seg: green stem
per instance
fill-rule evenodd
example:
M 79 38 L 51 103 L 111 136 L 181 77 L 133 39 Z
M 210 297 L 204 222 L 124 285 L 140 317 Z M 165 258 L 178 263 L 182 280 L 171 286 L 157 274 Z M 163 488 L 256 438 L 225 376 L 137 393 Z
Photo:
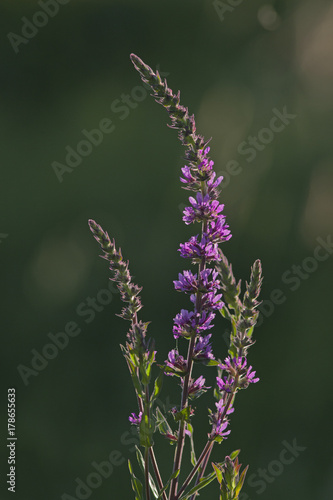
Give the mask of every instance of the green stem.
M 187 406 L 188 402 L 188 393 L 189 383 L 193 366 L 193 352 L 195 344 L 195 336 L 193 336 L 190 341 L 188 351 L 187 362 L 188 370 L 187 374 L 184 379 L 184 384 L 182 393 L 182 397 L 181 410 Z M 184 419 L 182 419 L 179 426 L 179 432 L 177 445 L 174 462 L 173 473 L 180 469 L 185 438 L 185 431 L 186 423 Z M 179 475 L 173 479 L 170 486 L 170 491 L 169 500 L 176 500 L 177 496 L 178 478 Z
M 210 453 L 211 449 L 213 446 L 214 442 L 210 440 L 206 443 L 206 444 L 196 464 L 184 482 L 177 496 L 178 499 L 185 490 L 188 485 L 192 480 L 201 464 L 204 460 L 207 454 Z

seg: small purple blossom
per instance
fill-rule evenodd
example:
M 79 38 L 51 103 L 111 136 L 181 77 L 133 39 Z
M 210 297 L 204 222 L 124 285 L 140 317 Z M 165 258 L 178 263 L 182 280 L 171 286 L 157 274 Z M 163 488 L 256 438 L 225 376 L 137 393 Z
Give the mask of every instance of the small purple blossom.
M 191 258 L 196 261 L 200 260 L 205 259 L 206 262 L 222 260 L 218 251 L 218 247 L 217 243 L 213 243 L 204 235 L 203 235 L 200 243 L 198 240 L 198 235 L 191 237 L 189 241 L 183 244 L 180 244 L 180 249 L 179 249 L 181 257 L 186 258 Z
M 215 359 L 215 358 L 212 352 L 212 347 L 210 343 L 211 334 L 209 334 L 205 336 L 199 336 L 199 337 L 194 348 L 193 359 L 197 361 L 204 360 Z
M 229 423 L 228 420 L 224 420 L 226 421 L 222 422 L 215 427 L 215 432 L 214 430 L 215 436 L 219 436 L 225 438 L 231 433 L 231 430 L 225 431 L 225 430 Z
M 174 324 L 173 330 L 174 338 L 178 338 L 182 336 L 186 337 L 190 337 L 194 334 L 198 334 L 214 326 L 210 324 L 215 317 L 215 313 L 203 311 L 201 314 L 195 312 L 182 309 L 180 313 L 174 318 Z
M 218 411 L 218 418 L 221 418 L 221 415 L 224 413 L 225 409 L 225 403 L 223 399 L 220 399 L 219 401 L 215 403 L 215 405 Z M 232 405 L 227 409 L 226 415 L 229 415 L 234 412 L 234 409 Z
M 178 276 L 178 281 L 173 281 L 176 290 L 184 292 L 196 292 L 198 289 L 197 274 L 194 274 L 190 271 L 185 270 L 182 275 L 180 272 Z
M 172 349 L 168 354 L 168 360 L 165 361 L 167 367 L 171 368 L 172 371 L 165 371 L 165 374 L 171 376 L 177 374 L 182 374 L 186 373 L 187 368 L 187 364 L 185 359 L 184 358 L 184 357 L 179 354 L 177 349 Z
M 217 384 L 219 388 L 220 391 L 222 392 L 222 391 L 230 393 L 232 392 L 234 381 L 232 378 L 230 379 L 226 376 L 225 376 L 221 378 L 220 377 L 216 377 Z
M 194 183 L 196 182 L 196 178 L 192 175 L 190 167 L 189 167 L 185 165 L 181 170 L 184 177 L 183 178 L 181 177 L 180 179 L 182 183 Z
M 217 271 L 213 269 L 208 268 L 201 271 L 200 276 L 200 280 L 197 279 L 197 274 L 194 274 L 190 271 L 185 270 L 183 273 L 179 273 L 178 280 L 173 281 L 176 290 L 181 291 L 187 293 L 195 293 L 198 291 L 203 292 L 201 293 L 210 292 L 216 290 L 220 288 L 220 281 L 216 279 L 218 275 Z M 211 281 L 209 281 L 209 277 L 212 277 Z
M 131 416 L 129 416 L 129 420 L 133 425 L 137 425 L 141 423 L 142 416 L 142 412 L 141 411 L 137 417 L 135 413 L 131 413 Z
M 227 241 L 232 237 L 228 224 L 225 223 L 225 217 L 220 215 L 216 220 L 208 222 L 208 226 L 205 235 L 208 240 L 214 243 L 221 243 Z
M 208 155 L 210 151 L 210 147 L 207 147 L 203 150 L 199 150 L 199 152 L 202 156 L 203 158 L 201 162 L 198 166 L 198 168 L 199 172 L 203 173 L 207 173 L 209 174 L 214 171 L 213 170 L 214 162 L 215 161 L 209 160 Z
M 214 292 L 210 292 L 202 295 L 201 300 L 201 306 L 203 310 L 219 310 L 223 308 L 224 304 L 225 303 L 221 300 L 222 294 L 217 294 Z M 190 298 L 193 303 L 195 304 L 196 300 L 196 295 L 192 294 Z
M 260 379 L 255 377 L 256 373 L 255 371 L 252 371 L 252 366 L 247 367 L 247 359 L 244 357 L 235 357 L 231 359 L 229 355 L 220 366 L 219 364 L 220 368 L 228 372 L 233 378 L 238 377 L 238 388 L 247 388 L 250 383 L 257 383 Z
M 191 378 L 189 385 L 188 394 L 191 399 L 195 399 L 202 395 L 205 392 L 211 387 L 205 387 L 205 377 L 201 376 L 195 380 Z M 181 384 L 183 387 L 184 383 L 183 379 L 181 379 L 181 380 Z
M 225 431 L 227 427 L 229 422 L 227 416 L 234 412 L 234 408 L 231 406 L 226 410 L 226 406 L 223 399 L 221 399 L 215 404 L 218 412 L 214 413 L 210 412 L 210 420 L 212 424 L 212 430 L 210 434 L 210 438 L 213 439 L 218 436 L 225 438 L 230 434 L 231 430 Z
M 216 197 L 217 193 L 218 194 L 216 189 L 221 183 L 223 179 L 223 176 L 219 176 L 215 181 L 216 174 L 217 173 L 213 172 L 212 173 L 209 180 L 207 182 L 207 192 L 210 196 L 212 198 Z
M 220 204 L 218 200 L 211 199 L 209 194 L 206 194 L 204 197 L 199 191 L 196 196 L 196 199 L 192 197 L 189 197 L 189 200 L 192 206 L 193 207 L 186 207 L 183 212 L 184 213 L 183 220 L 187 225 L 195 221 L 212 220 L 219 218 L 219 213 L 224 209 L 224 205 Z

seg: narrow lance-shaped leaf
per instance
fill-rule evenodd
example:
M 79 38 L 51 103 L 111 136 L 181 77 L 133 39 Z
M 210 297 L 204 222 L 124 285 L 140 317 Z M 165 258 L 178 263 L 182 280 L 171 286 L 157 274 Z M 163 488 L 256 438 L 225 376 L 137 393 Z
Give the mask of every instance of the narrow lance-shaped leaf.
M 186 500 L 191 497 L 194 493 L 198 492 L 201 489 L 205 487 L 213 481 L 216 477 L 215 471 L 210 474 L 200 479 L 199 483 L 194 487 L 187 493 L 179 498 L 179 500 Z
M 162 388 L 164 373 L 162 369 L 160 373 L 158 376 L 155 380 L 153 393 L 152 394 L 150 400 L 151 403 L 157 398 L 161 391 Z
M 161 490 L 157 500 L 159 500 L 161 499 L 164 492 L 168 488 L 170 483 L 172 479 L 176 478 L 179 474 L 180 470 L 176 470 L 170 477 L 165 485 L 162 490 Z
M 243 486 L 245 479 L 247 471 L 249 467 L 250 466 L 246 466 L 246 467 L 243 471 L 241 475 L 235 490 L 236 495 L 235 498 L 237 499 Z
M 131 477 L 131 482 L 133 491 L 134 491 L 136 496 L 136 500 L 143 500 L 143 486 L 141 482 L 137 479 L 133 471 L 132 466 L 130 460 L 128 460 L 128 466 Z
M 136 454 L 138 463 L 143 473 L 144 475 L 145 473 L 145 462 L 142 454 L 139 448 L 136 445 Z M 159 496 L 158 490 L 154 481 L 150 473 L 149 474 L 149 484 L 155 498 L 157 499 Z

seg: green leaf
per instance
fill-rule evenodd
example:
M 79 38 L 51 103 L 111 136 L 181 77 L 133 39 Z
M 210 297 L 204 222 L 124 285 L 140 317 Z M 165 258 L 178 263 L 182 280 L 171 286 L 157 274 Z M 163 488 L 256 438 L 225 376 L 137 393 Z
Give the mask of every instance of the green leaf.
M 185 421 L 188 423 L 190 423 L 190 419 L 191 407 L 189 406 L 182 409 L 182 410 L 177 412 L 174 414 L 173 415 L 176 422 L 181 421 L 179 420 Z
M 134 491 L 136 496 L 136 500 L 143 500 L 143 494 L 142 496 L 143 491 L 143 487 L 141 482 L 137 479 L 133 471 L 132 466 L 130 460 L 128 460 L 128 465 L 131 477 L 131 482 L 133 491 Z
M 134 370 L 131 372 L 132 381 L 136 391 L 139 397 L 143 398 L 143 394 L 141 384 L 136 372 L 136 369 L 132 369 Z
M 230 455 L 230 458 L 232 461 L 235 460 L 235 459 L 239 454 L 241 450 L 240 449 L 238 450 L 233 451 Z
M 238 497 L 240 492 L 243 486 L 245 479 L 247 471 L 249 467 L 250 466 L 246 466 L 246 467 L 243 471 L 241 475 L 235 490 L 236 496 L 237 499 Z
M 149 420 L 147 414 L 143 414 L 142 418 L 140 423 L 139 430 L 140 445 L 144 447 L 149 447 L 153 446 L 153 436 L 154 428 L 153 424 Z
M 159 407 L 158 408 L 157 406 L 155 415 L 156 419 L 156 425 L 158 428 L 159 432 L 163 435 L 169 434 L 173 434 L 173 432 L 165 417 L 161 411 Z
M 196 465 L 197 461 L 195 452 L 193 435 L 194 431 L 193 427 L 189 422 L 187 425 L 187 429 L 189 430 L 191 434 L 189 437 L 190 437 L 191 451 L 191 463 L 193 467 Z
M 159 500 L 161 499 L 164 492 L 165 492 L 169 485 L 171 481 L 179 475 L 180 469 L 178 469 L 172 474 L 163 488 L 160 492 L 160 493 L 157 500 Z
M 194 487 L 184 496 L 183 495 L 178 499 L 181 500 L 186 500 L 190 497 L 195 493 L 209 484 L 216 478 L 216 474 L 215 471 L 213 472 L 207 476 L 200 479 L 199 483 Z
M 143 473 L 144 476 L 145 474 L 145 461 L 141 452 L 137 445 L 136 447 L 135 445 L 136 450 L 136 454 L 138 463 Z M 159 494 L 157 488 L 153 479 L 150 473 L 149 474 L 149 484 L 155 498 L 157 499 L 159 496 Z
M 154 386 L 154 390 L 151 396 L 150 401 L 151 403 L 157 398 L 161 391 L 163 380 L 164 375 L 164 371 L 162 369 L 160 373 L 158 376 L 155 381 Z
M 212 463 L 212 465 L 215 471 L 217 479 L 220 485 L 222 483 L 223 475 L 222 477 L 222 472 L 221 470 L 216 464 Z
M 221 362 L 221 360 L 209 360 L 206 364 L 206 366 L 218 366 Z

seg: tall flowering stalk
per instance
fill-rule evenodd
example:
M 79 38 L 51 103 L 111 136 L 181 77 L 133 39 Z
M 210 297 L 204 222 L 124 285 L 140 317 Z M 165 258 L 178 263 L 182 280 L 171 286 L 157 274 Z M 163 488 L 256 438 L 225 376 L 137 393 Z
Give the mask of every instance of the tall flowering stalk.
M 154 384 L 154 389 L 150 391 L 151 374 L 156 354 L 154 343 L 146 337 L 148 324 L 137 320 L 137 314 L 142 307 L 139 295 L 141 288 L 132 283 L 128 266 L 106 232 L 93 221 L 89 221 L 90 228 L 103 251 L 103 257 L 108 260 L 123 301 L 127 304 L 119 315 L 131 323 L 126 344 L 122 348 L 133 382 L 138 402 L 138 414 L 133 413 L 129 418 L 130 422 L 138 428 L 141 446 L 144 450 L 144 456 L 137 450 L 138 461 L 145 478 L 145 487 L 134 474 L 131 462 L 129 466 L 135 498 L 149 500 L 151 491 L 155 498 L 166 500 L 194 499 L 200 490 L 216 478 L 219 483 L 221 500 L 237 500 L 245 478 L 247 467 L 240 473 L 238 450 L 225 457 L 224 461 L 212 464 L 212 471 L 204 476 L 215 443 L 220 444 L 229 434 L 229 417 L 234 411 L 234 400 L 238 391 L 259 380 L 247 362 L 248 349 L 254 342 L 252 338 L 254 327 L 258 316 L 257 305 L 262 280 L 260 260 L 252 266 L 250 280 L 241 300 L 241 282 L 236 283 L 231 266 L 218 245 L 231 239 L 231 233 L 223 213 L 224 205 L 219 202 L 219 187 L 223 178 L 217 178 L 213 168 L 214 163 L 209 157 L 210 148 L 204 138 L 197 134 L 194 115 L 190 116 L 187 109 L 180 104 L 180 93 L 174 94 L 165 81 L 139 58 L 132 53 L 131 59 L 143 82 L 151 88 L 154 99 L 166 109 L 171 120 L 170 127 L 178 130 L 178 136 L 185 148 L 186 165 L 182 169 L 181 183 L 183 188 L 194 193 L 189 198 L 189 206 L 183 210 L 183 220 L 186 225 L 199 224 L 198 231 L 186 242 L 180 244 L 180 256 L 196 267 L 196 273 L 189 269 L 183 271 L 174 282 L 175 290 L 188 294 L 191 306 L 187 309 L 183 309 L 174 317 L 173 334 L 178 346 L 170 351 Z M 203 375 L 194 375 L 194 365 L 217 368 L 216 386 L 214 390 L 216 401 L 214 410 L 208 409 L 210 429 L 207 435 L 207 441 L 197 459 L 195 454 L 192 421 L 196 411 L 192 403 L 211 388 L 206 386 Z M 181 394 L 179 406 L 172 409 L 173 427 L 169 424 L 169 415 L 164 414 L 155 404 L 160 391 L 164 375 L 176 377 L 180 380 Z M 223 361 L 214 357 L 211 341 L 213 322 L 218 312 L 231 323 L 229 354 Z M 158 430 L 175 448 L 173 466 L 167 481 L 163 483 L 154 453 L 153 433 Z M 186 437 L 190 443 L 192 470 L 185 479 L 180 474 Z M 177 347 L 187 342 L 187 353 L 184 357 Z M 157 484 L 148 470 L 151 463 Z

